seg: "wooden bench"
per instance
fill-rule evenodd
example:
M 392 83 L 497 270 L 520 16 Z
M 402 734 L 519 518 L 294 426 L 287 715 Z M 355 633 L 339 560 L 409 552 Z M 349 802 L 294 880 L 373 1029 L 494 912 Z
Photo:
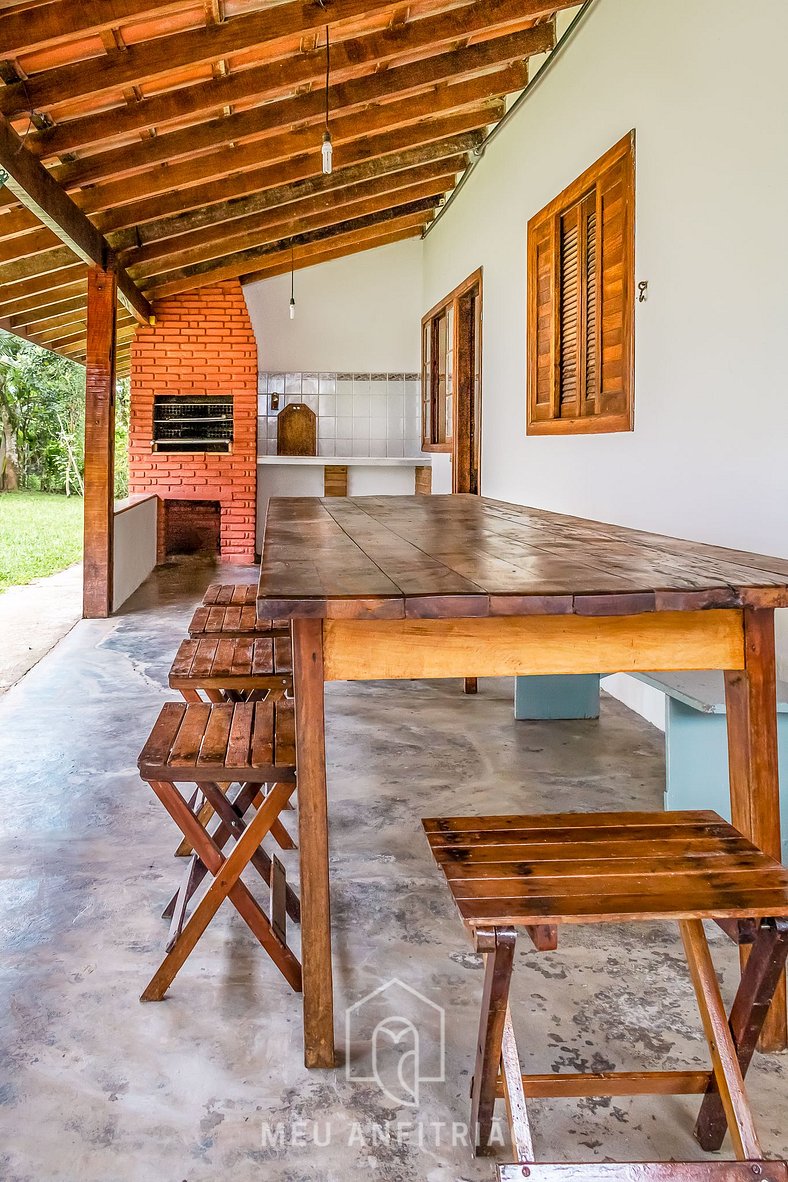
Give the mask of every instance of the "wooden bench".
M 657 673 L 637 674 L 636 679 L 666 694 L 665 732 L 666 768 L 665 808 L 670 809 L 711 808 L 729 818 L 727 725 L 725 702 L 724 675 L 716 670 L 685 673 Z M 781 793 L 782 840 L 782 860 L 788 863 L 788 683 L 777 682 L 778 741 Z
M 144 1001 L 161 1000 L 225 898 L 231 901 L 293 989 L 301 990 L 301 967 L 287 942 L 286 919 L 301 916 L 297 899 L 287 883 L 284 865 L 262 849 L 262 843 L 295 790 L 295 725 L 293 700 L 269 697 L 266 701 L 216 704 L 165 703 L 140 755 L 138 768 L 195 852 L 174 903 L 174 917 L 167 954 L 142 995 Z M 270 919 L 240 877 L 249 864 L 267 882 L 270 892 Z M 185 923 L 186 905 L 207 872 L 215 879 Z M 200 814 L 203 798 L 220 821 L 212 834 Z M 188 800 L 178 791 L 178 784 L 196 785 L 197 791 Z M 232 836 L 236 843 L 227 858 L 223 851 Z M 256 801 L 257 807 L 248 823 L 245 817 Z
M 718 1151 L 729 1127 L 736 1158 L 762 1181 L 785 1182 L 785 1166 L 764 1160 L 743 1080 L 788 953 L 788 871 L 755 847 L 713 811 L 661 813 L 623 813 L 441 818 L 423 821 L 431 849 L 446 878 L 462 919 L 486 961 L 470 1120 L 479 1153 L 489 1151 L 496 1098 L 505 1098 L 510 1132 L 520 1174 L 538 1182 L 647 1178 L 655 1182 L 684 1182 L 700 1177 L 717 1182 L 742 1182 L 746 1173 L 729 1162 L 706 1162 L 698 1175 L 695 1163 L 649 1163 L 650 1174 L 639 1165 L 601 1171 L 597 1165 L 558 1166 L 536 1163 L 526 1108 L 526 1097 L 611 1096 L 643 1094 L 703 1094 L 695 1135 L 706 1151 Z M 517 927 L 525 928 L 539 949 L 555 947 L 559 924 L 637 922 L 658 919 L 678 922 L 710 1054 L 711 1070 L 523 1075 L 508 1005 Z M 725 924 L 757 921 L 755 938 L 730 1015 L 726 1016 L 702 921 L 711 917 Z M 503 1168 L 500 1179 L 519 1177 Z
M 169 673 L 169 686 L 179 691 L 187 703 L 206 699 L 214 702 L 248 700 L 262 697 L 271 692 L 292 694 L 292 650 L 289 636 L 268 636 L 250 637 L 208 637 L 187 639 L 181 642 Z

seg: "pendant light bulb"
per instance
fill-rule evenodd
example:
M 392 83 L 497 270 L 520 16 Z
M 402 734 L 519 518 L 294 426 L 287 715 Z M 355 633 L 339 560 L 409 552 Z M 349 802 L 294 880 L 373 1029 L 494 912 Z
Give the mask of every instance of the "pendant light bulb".
M 322 148 L 323 174 L 330 175 L 333 169 L 333 146 L 330 132 L 327 128 L 323 136 Z
M 289 305 L 289 311 L 290 319 L 293 320 L 295 319 L 295 315 L 296 307 L 295 300 L 292 296 Z

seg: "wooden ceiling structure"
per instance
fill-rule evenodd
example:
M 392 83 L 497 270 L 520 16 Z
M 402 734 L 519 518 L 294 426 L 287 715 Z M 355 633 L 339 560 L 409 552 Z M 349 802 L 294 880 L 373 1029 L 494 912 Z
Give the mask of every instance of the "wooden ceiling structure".
M 0 168 L 9 175 L 0 191 L 0 327 L 82 362 L 85 358 L 88 266 L 112 267 L 118 276 L 117 371 L 128 372 L 130 347 L 137 323 L 149 321 L 157 299 L 232 277 L 250 282 L 421 234 L 505 108 L 506 98 L 526 86 L 529 57 L 551 51 L 555 43 L 555 14 L 578 0 L 415 0 L 411 3 L 369 0 L 0 0 Z M 330 30 L 329 124 L 334 144 L 334 172 L 322 175 L 320 150 L 325 122 L 327 25 Z

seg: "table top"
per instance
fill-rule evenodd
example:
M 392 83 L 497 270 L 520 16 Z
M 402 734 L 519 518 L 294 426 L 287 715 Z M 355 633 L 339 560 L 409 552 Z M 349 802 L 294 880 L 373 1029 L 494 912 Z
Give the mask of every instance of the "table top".
M 354 619 L 457 618 L 503 615 L 616 615 L 665 610 L 687 611 L 744 606 L 788 607 L 788 561 L 659 535 L 469 495 L 391 496 L 347 498 L 271 498 L 267 513 L 257 605 L 260 619 L 313 617 Z

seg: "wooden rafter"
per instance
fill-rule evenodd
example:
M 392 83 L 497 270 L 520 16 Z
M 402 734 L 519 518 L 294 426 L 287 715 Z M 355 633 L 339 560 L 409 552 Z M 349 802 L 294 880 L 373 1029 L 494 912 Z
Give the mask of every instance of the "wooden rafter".
M 286 129 L 289 136 L 294 125 L 305 128 L 324 122 L 326 95 L 318 90 L 286 99 L 132 144 L 118 147 L 54 169 L 57 180 L 67 189 L 134 174 L 160 164 L 171 166 L 180 158 L 191 158 L 201 151 L 272 137 Z M 337 118 L 365 108 L 367 104 L 386 100 L 386 104 L 407 96 L 430 90 L 440 84 L 465 80 L 480 72 L 512 65 L 553 46 L 552 26 L 546 25 L 332 86 L 328 92 L 333 127 Z M 522 80 L 504 77 L 501 82 L 510 90 L 509 82 Z
M 59 0 L 39 1 L 39 7 L 32 17 L 27 4 L 21 11 L 10 11 L 0 14 L 0 47 L 5 58 L 15 58 L 55 43 L 65 38 L 74 38 L 104 31 L 126 22 L 153 16 L 160 16 L 194 6 L 195 0 L 81 0 L 78 7 L 67 7 Z
M 284 243 L 280 240 L 267 246 L 240 252 L 219 263 L 204 264 L 171 273 L 166 282 L 155 288 L 156 299 L 196 288 L 210 282 L 216 282 L 241 276 L 259 268 L 267 258 L 280 256 L 283 252 L 289 254 L 291 247 L 333 239 L 339 243 L 355 241 L 372 231 L 372 238 L 386 226 L 391 232 L 401 229 L 423 230 L 431 219 L 436 204 L 424 201 L 344 223 L 298 236 Z
M 69 250 L 85 262 L 116 271 L 119 297 L 141 322 L 149 322 L 152 315 L 152 309 L 121 265 L 117 266 L 112 252 L 103 236 L 75 204 L 46 169 L 25 150 L 22 142 L 5 119 L 0 118 L 0 166 L 7 175 L 5 183 L 17 199 L 63 242 Z
M 278 61 L 271 62 L 206 82 L 157 94 L 122 108 L 117 107 L 70 120 L 29 136 L 30 150 L 44 158 L 50 158 L 136 132 L 186 119 L 194 120 L 240 102 L 255 101 L 259 103 L 294 93 L 300 87 L 322 83 L 325 69 L 324 53 L 319 50 Z M 522 20 L 522 0 L 490 0 L 486 3 L 451 10 L 332 46 L 332 75 L 338 82 L 376 70 L 403 56 L 432 56 L 473 38 L 493 38 Z M 544 52 L 552 39 L 550 24 L 530 29 L 532 53 Z

